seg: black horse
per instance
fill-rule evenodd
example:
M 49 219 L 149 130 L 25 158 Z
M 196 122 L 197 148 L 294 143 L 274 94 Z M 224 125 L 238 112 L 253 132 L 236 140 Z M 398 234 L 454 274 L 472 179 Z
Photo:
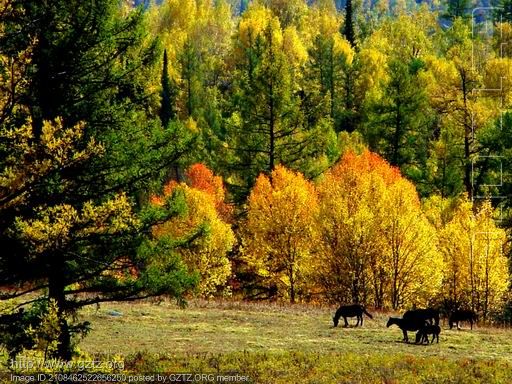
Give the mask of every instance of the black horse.
M 358 326 L 360 321 L 361 327 L 363 324 L 363 313 L 367 315 L 371 319 L 373 318 L 371 314 L 367 312 L 364 306 L 356 304 L 352 305 L 340 306 L 337 310 L 333 318 L 334 327 L 337 327 L 339 322 L 340 317 L 343 317 L 344 321 L 344 327 L 348 327 L 347 317 L 357 317 L 356 327 Z
M 440 316 L 438 310 L 431 308 L 426 308 L 428 309 L 423 309 L 409 310 L 404 313 L 403 318 L 406 319 L 412 319 L 423 320 L 431 324 L 439 325 Z
M 408 319 L 390 317 L 387 323 L 387 327 L 390 327 L 392 325 L 396 325 L 402 330 L 405 342 L 409 342 L 407 331 L 417 331 L 424 327 L 428 324 L 423 320 L 415 318 L 406 318 Z
M 420 342 L 421 343 L 425 342 L 428 344 L 429 342 L 428 335 L 432 335 L 432 338 L 431 343 L 433 343 L 435 338 L 436 340 L 437 338 L 437 343 L 439 343 L 439 334 L 441 333 L 441 329 L 439 325 L 434 325 L 426 324 L 426 325 L 419 329 L 416 335 L 416 343 Z
M 458 325 L 457 326 L 457 329 L 461 329 L 459 327 L 459 322 L 464 321 L 469 321 L 471 326 L 471 330 L 473 327 L 473 323 L 477 323 L 478 317 L 477 315 L 474 311 L 470 310 L 456 310 L 451 313 L 451 314 L 449 318 L 449 325 L 450 329 L 452 329 L 454 324 Z

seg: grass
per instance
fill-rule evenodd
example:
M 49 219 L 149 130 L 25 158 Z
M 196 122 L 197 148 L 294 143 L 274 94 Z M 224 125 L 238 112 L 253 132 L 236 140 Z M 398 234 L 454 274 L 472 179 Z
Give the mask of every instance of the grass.
M 372 320 L 365 317 L 364 327 L 333 328 L 331 318 L 335 308 L 296 305 L 262 304 L 227 301 L 198 301 L 191 301 L 185 310 L 165 301 L 158 304 L 150 302 L 104 304 L 100 308 L 90 307 L 83 309 L 79 317 L 92 323 L 92 331 L 80 344 L 80 350 L 86 355 L 107 359 L 114 354 L 124 356 L 126 372 L 196 372 L 218 374 L 233 372 L 249 376 L 254 383 L 429 383 L 512 383 L 512 330 L 476 326 L 474 330 L 449 330 L 444 323 L 439 344 L 419 345 L 402 343 L 402 332 L 395 326 L 389 328 L 385 326 L 389 313 L 375 313 Z M 115 310 L 122 315 L 115 317 Z
M 170 303 L 153 304 L 148 302 L 133 304 L 111 304 L 103 306 L 97 311 L 92 307 L 85 310 L 81 315 L 93 324 L 93 330 L 81 344 L 81 348 L 92 353 L 105 352 L 128 354 L 143 350 L 153 353 L 221 353 L 245 351 L 254 352 L 271 352 L 294 351 L 321 353 L 339 352 L 368 353 L 410 353 L 416 356 L 433 356 L 444 358 L 501 359 L 512 363 L 512 330 L 476 326 L 473 330 L 449 330 L 446 324 L 442 328 L 439 344 L 427 345 L 406 344 L 402 342 L 402 332 L 395 326 L 386 329 L 386 323 L 390 314 L 375 313 L 373 321 L 365 317 L 364 327 L 333 328 L 331 317 L 335 309 L 301 306 L 194 301 L 185 309 L 181 309 Z M 117 317 L 107 314 L 114 309 L 121 312 L 122 316 Z M 410 338 L 414 340 L 414 334 L 409 332 Z
M 127 355 L 127 368 L 133 371 L 187 372 L 216 372 L 237 371 L 248 375 L 257 383 L 485 383 L 512 383 L 512 330 L 478 326 L 472 330 L 451 330 L 443 323 L 439 344 L 419 345 L 402 343 L 402 332 L 395 326 L 386 329 L 387 318 L 393 314 L 375 313 L 372 320 L 365 318 L 364 327 L 333 328 L 331 318 L 335 308 L 295 305 L 261 304 L 225 301 L 199 301 L 192 301 L 186 309 L 182 309 L 169 302 L 155 303 L 145 302 L 130 304 L 107 304 L 98 309 L 91 307 L 84 310 L 80 316 L 94 324 L 91 333 L 80 345 L 81 350 L 94 354 L 105 353 Z M 112 310 L 120 312 L 123 316 L 110 316 Z

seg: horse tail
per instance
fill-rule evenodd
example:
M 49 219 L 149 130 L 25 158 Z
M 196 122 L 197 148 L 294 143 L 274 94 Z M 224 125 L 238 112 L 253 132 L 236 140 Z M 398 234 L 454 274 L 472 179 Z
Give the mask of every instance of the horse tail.
M 373 319 L 373 317 L 363 306 L 363 312 L 371 319 Z

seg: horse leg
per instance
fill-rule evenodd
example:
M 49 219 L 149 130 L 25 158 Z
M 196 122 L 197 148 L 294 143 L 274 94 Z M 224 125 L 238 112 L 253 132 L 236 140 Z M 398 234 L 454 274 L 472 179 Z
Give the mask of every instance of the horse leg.
M 470 325 L 472 331 L 473 328 L 473 320 L 470 320 Z
M 360 317 L 361 323 L 361 328 L 363 325 L 363 316 L 361 313 Z
M 404 329 L 402 329 L 404 337 L 404 341 L 407 343 L 408 342 L 408 338 L 407 331 Z
M 344 327 L 348 327 L 348 323 L 347 318 L 346 316 L 342 317 L 344 318 Z

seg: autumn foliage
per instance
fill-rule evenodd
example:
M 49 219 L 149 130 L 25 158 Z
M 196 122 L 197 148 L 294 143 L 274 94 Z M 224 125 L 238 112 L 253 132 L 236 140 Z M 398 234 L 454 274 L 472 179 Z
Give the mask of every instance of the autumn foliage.
M 326 295 L 335 301 L 371 302 L 374 306 L 398 308 L 414 304 L 426 304 L 428 297 L 438 290 L 442 268 L 442 263 L 431 240 L 435 235 L 432 228 L 423 215 L 415 187 L 401 176 L 400 171 L 375 154 L 365 150 L 360 156 L 349 150 L 333 169 L 328 172 L 318 185 L 320 200 L 319 230 L 320 234 L 320 264 L 318 280 Z
M 494 224 L 492 207 L 486 202 L 474 215 L 472 202 L 463 199 L 452 202 L 434 196 L 422 205 L 414 184 L 402 176 L 401 172 L 375 153 L 365 150 L 360 154 L 348 149 L 338 163 L 313 184 L 301 174 L 279 165 L 268 175 L 260 173 L 247 201 L 247 216 L 240 226 L 240 257 L 245 271 L 255 277 L 257 290 L 263 289 L 269 297 L 280 297 L 294 302 L 308 300 L 326 300 L 332 302 L 363 302 L 378 308 L 405 308 L 443 302 L 475 309 L 485 317 L 498 308 L 507 290 L 507 260 L 503 253 L 506 242 L 505 232 Z M 232 270 L 226 255 L 234 245 L 235 237 L 227 222 L 232 216 L 232 207 L 226 203 L 222 179 L 202 164 L 194 164 L 185 173 L 188 184 L 171 181 L 164 188 L 164 196 L 152 196 L 152 203 L 163 204 L 166 196 L 178 190 L 184 193 L 189 211 L 185 217 L 176 218 L 156 227 L 153 232 L 158 236 L 170 235 L 176 238 L 187 238 L 200 226 L 206 224 L 209 229 L 206 239 L 195 241 L 195 246 L 182 252 L 185 262 L 202 276 L 201 292 L 208 295 L 217 292 L 226 282 Z
M 244 259 L 252 270 L 262 278 L 264 284 L 270 289 L 294 302 L 301 296 L 305 295 L 315 266 L 314 256 L 316 231 L 315 221 L 318 210 L 318 200 L 314 185 L 305 179 L 303 175 L 289 170 L 282 166 L 277 166 L 270 176 L 262 174 L 258 177 L 255 185 L 249 197 L 248 206 L 248 215 L 244 228 Z
M 482 314 L 484 319 L 499 308 L 507 290 L 509 277 L 508 268 L 508 261 L 505 255 L 507 248 L 506 234 L 504 230 L 495 225 L 492 206 L 487 202 L 480 206 L 475 214 L 471 203 L 466 197 L 462 197 L 457 203 L 450 220 L 442 228 L 439 233 L 439 249 L 444 259 L 445 265 L 443 283 L 443 298 L 449 303 L 456 306 L 469 307 Z
M 188 245 L 179 248 L 179 252 L 190 270 L 200 274 L 199 293 L 204 296 L 214 295 L 225 291 L 227 279 L 231 274 L 231 264 L 226 254 L 232 249 L 235 239 L 231 227 L 224 219 L 230 215 L 230 206 L 224 202 L 224 189 L 221 177 L 216 176 L 204 164 L 195 164 L 186 171 L 188 184 L 171 181 L 166 184 L 163 189 L 163 196 L 151 196 L 152 204 L 162 205 L 167 197 L 173 193 L 183 193 L 187 209 L 185 214 L 171 219 L 154 227 L 153 234 L 157 237 L 167 236 L 183 241 Z M 201 229 L 204 233 L 198 234 Z
M 484 204 L 477 214 L 473 216 L 471 203 L 451 204 L 442 200 L 428 202 L 423 208 L 414 184 L 402 176 L 401 172 L 375 153 L 365 150 L 360 155 L 349 149 L 337 164 L 324 174 L 316 184 L 307 181 L 303 175 L 278 165 L 270 175 L 260 174 L 250 194 L 247 207 L 247 218 L 242 226 L 242 256 L 245 264 L 271 296 L 285 297 L 292 302 L 307 300 L 326 300 L 332 302 L 362 302 L 381 308 L 395 309 L 425 306 L 448 301 L 477 310 L 485 315 L 497 307 L 507 288 L 508 275 L 506 259 L 502 253 L 506 238 L 504 232 L 496 227 L 492 219 L 492 209 L 489 203 Z
M 213 197 L 216 210 L 223 219 L 229 222 L 231 220 L 231 216 L 233 212 L 233 206 L 225 202 L 226 193 L 224 185 L 221 177 L 216 175 L 202 163 L 195 163 L 187 169 L 185 174 L 187 179 L 188 185 L 192 188 L 202 191 Z

